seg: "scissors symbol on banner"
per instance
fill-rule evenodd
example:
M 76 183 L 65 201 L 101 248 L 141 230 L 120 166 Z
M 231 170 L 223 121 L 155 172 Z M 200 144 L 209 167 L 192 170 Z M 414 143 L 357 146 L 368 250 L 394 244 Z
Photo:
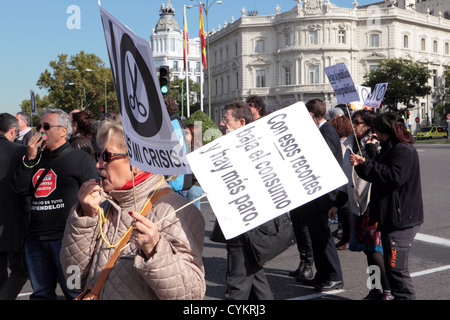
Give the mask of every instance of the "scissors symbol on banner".
M 129 59 L 127 59 L 128 68 L 133 88 L 133 92 L 132 96 L 130 93 L 129 97 L 131 109 L 134 111 L 137 106 L 137 110 L 142 117 L 147 117 L 147 111 L 144 105 L 138 100 L 137 93 L 137 83 L 138 85 L 137 76 L 137 66 L 135 62 L 134 67 L 134 78 L 131 71 L 130 62 L 129 64 Z

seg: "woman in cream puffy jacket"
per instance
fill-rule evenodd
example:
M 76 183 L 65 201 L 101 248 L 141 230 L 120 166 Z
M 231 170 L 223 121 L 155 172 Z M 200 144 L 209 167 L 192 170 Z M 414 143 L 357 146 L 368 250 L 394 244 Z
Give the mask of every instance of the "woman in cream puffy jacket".
M 126 150 L 125 138 L 121 122 L 117 121 L 104 121 L 99 129 L 97 138 L 103 152 L 96 166 L 103 181 L 103 191 L 96 180 L 88 181 L 81 186 L 78 195 L 79 203 L 72 210 L 67 222 L 60 258 L 68 280 L 75 284 L 80 283 L 82 290 L 93 286 L 124 234 L 132 227 L 132 234 L 128 245 L 122 250 L 103 287 L 99 298 L 104 300 L 121 299 L 135 300 L 140 299 L 202 299 L 205 292 L 204 267 L 202 261 L 205 223 L 201 213 L 194 205 L 189 205 L 173 214 L 174 211 L 184 206 L 187 202 L 183 197 L 174 192 L 161 175 L 147 173 L 135 168 L 131 172 Z M 151 197 L 165 189 L 170 191 L 158 199 L 149 213 L 144 217 L 138 213 Z

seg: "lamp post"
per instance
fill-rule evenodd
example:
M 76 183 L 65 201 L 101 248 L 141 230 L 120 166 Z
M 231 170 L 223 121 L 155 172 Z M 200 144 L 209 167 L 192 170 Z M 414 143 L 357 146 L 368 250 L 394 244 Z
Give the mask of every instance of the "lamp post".
M 208 87 L 208 114 L 210 118 L 211 116 L 211 100 L 210 79 L 210 68 L 209 49 L 209 35 L 208 18 L 208 14 L 209 10 L 213 4 L 218 3 L 216 4 L 220 4 L 223 2 L 220 0 L 214 0 L 210 2 L 209 0 L 206 0 L 206 3 L 203 3 L 198 0 L 196 0 L 198 3 L 198 5 L 202 7 L 202 8 L 205 13 L 206 23 L 206 32 L 207 36 L 206 40 L 207 50 L 207 57 Z

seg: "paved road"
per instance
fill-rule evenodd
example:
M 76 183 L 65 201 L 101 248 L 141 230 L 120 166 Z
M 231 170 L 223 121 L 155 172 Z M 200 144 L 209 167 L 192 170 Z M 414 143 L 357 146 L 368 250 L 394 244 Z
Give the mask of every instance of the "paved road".
M 422 226 L 411 250 L 410 257 L 410 269 L 417 292 L 417 299 L 424 300 L 450 300 L 450 221 L 449 217 L 450 197 L 450 145 L 442 145 L 416 144 L 420 159 L 425 213 L 425 222 Z M 366 284 L 368 276 L 366 272 L 367 264 L 364 254 L 347 251 L 339 251 L 344 278 L 344 289 L 324 294 L 318 293 L 310 288 L 300 285 L 292 278 L 288 276 L 288 272 L 298 267 L 298 253 L 295 246 L 267 264 L 265 268 L 275 299 L 280 300 L 294 299 L 303 300 L 359 300 L 366 295 L 368 291 Z M 212 229 L 215 218 L 206 199 L 202 204 L 202 212 L 206 221 L 205 247 L 203 256 L 206 272 L 207 290 L 205 300 L 219 300 L 223 298 L 226 267 L 226 251 L 224 245 L 210 242 L 208 237 Z M 31 289 L 28 282 L 18 299 L 28 299 Z

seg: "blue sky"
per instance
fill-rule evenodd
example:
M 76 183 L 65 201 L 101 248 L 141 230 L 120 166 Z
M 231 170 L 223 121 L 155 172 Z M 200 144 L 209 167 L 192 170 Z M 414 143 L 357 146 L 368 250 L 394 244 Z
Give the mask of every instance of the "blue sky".
M 41 90 L 35 85 L 40 75 L 47 68 L 50 72 L 49 62 L 57 59 L 57 55 L 62 53 L 70 55 L 74 55 L 83 50 L 88 53 L 94 53 L 102 59 L 109 68 L 109 61 L 100 16 L 97 0 L 0 0 L 0 112 L 7 112 L 14 114 L 20 110 L 19 105 L 22 101 L 30 98 L 30 88 L 42 96 L 46 94 L 46 90 Z M 159 7 L 168 0 L 101 0 L 102 6 L 115 17 L 130 28 L 139 36 L 148 40 L 159 18 Z M 275 14 L 275 8 L 277 4 L 281 7 L 281 12 L 288 11 L 296 5 L 297 1 L 293 0 L 222 0 L 222 4 L 214 4 L 210 9 L 208 16 L 209 29 L 216 28 L 219 23 L 222 27 L 225 20 L 229 22 L 232 16 L 237 20 L 241 15 L 240 11 L 244 7 L 248 10 L 257 10 L 259 15 L 266 15 Z M 188 30 L 191 38 L 198 36 L 199 20 L 199 11 L 197 7 L 187 10 Z M 197 4 L 197 0 L 171 0 L 175 10 L 175 18 L 182 29 L 183 5 Z M 74 4 L 80 9 L 80 29 L 71 29 L 67 28 L 67 22 L 74 13 L 67 9 Z M 330 0 L 339 7 L 351 8 L 353 0 Z M 377 2 L 376 0 L 358 0 L 359 5 Z

